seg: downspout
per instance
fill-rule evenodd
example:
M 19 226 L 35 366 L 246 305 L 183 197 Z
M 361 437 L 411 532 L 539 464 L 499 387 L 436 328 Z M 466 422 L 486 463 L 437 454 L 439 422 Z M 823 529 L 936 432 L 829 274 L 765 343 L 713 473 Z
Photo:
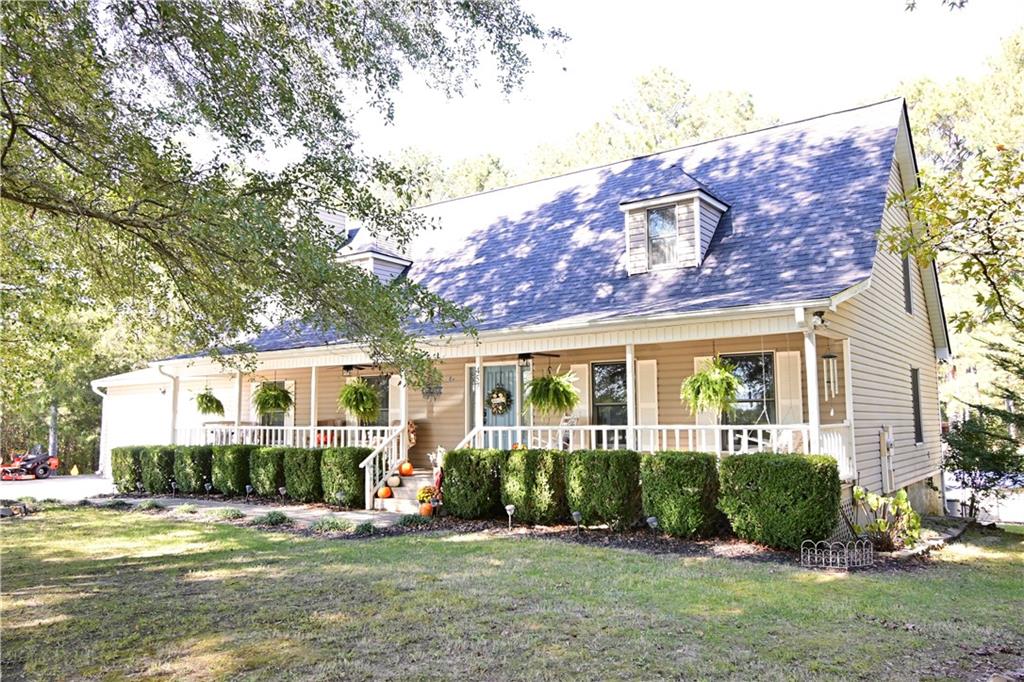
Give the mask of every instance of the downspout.
M 105 402 L 107 394 L 99 389 L 95 384 L 90 383 L 91 390 L 97 395 L 101 397 L 101 416 L 99 446 L 100 453 L 98 469 L 95 473 L 101 476 L 106 476 L 110 474 L 108 463 L 109 455 L 105 448 L 106 444 L 106 430 L 105 426 L 106 420 L 106 409 Z
M 170 444 L 174 445 L 176 441 L 177 419 L 179 384 L 179 379 L 177 375 L 173 375 L 168 373 L 164 370 L 163 365 L 156 365 L 157 372 L 170 379 L 172 384 L 171 405 L 170 436 Z

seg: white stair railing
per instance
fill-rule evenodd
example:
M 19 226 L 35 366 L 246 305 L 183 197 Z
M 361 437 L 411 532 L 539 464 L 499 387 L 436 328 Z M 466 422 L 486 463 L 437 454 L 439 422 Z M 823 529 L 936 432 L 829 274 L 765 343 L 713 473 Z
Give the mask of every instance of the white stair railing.
M 407 431 L 404 425 L 397 427 L 389 427 L 390 434 L 377 445 L 373 451 L 359 465 L 364 471 L 364 492 L 366 509 L 373 509 L 373 500 L 379 488 L 383 485 L 386 478 L 396 472 L 401 461 L 405 459 L 407 454 L 406 435 Z

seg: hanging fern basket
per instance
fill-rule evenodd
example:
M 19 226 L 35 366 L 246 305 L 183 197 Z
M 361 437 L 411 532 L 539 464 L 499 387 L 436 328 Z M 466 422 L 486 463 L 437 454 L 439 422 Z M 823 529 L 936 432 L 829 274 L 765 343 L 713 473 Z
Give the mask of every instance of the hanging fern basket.
M 730 411 L 735 404 L 741 381 L 735 376 L 735 365 L 720 357 L 715 357 L 705 368 L 686 379 L 681 385 L 680 398 L 694 414 L 701 412 L 713 412 L 717 415 Z
M 275 382 L 264 382 L 258 387 L 253 396 L 252 402 L 257 414 L 263 416 L 277 412 L 287 412 L 292 408 L 294 401 L 290 392 L 283 386 Z
M 338 402 L 339 409 L 352 413 L 362 423 L 369 423 L 375 421 L 379 415 L 380 401 L 377 390 L 361 377 L 344 385 L 339 393 Z
M 199 393 L 195 398 L 198 412 L 204 415 L 218 415 L 223 416 L 224 412 L 224 408 L 222 403 L 217 397 L 213 395 L 209 388 L 205 388 L 203 392 Z
M 579 392 L 575 385 L 577 378 L 573 372 L 557 372 L 549 373 L 539 376 L 527 382 L 525 387 L 524 404 L 543 414 L 564 414 L 573 410 L 580 402 Z

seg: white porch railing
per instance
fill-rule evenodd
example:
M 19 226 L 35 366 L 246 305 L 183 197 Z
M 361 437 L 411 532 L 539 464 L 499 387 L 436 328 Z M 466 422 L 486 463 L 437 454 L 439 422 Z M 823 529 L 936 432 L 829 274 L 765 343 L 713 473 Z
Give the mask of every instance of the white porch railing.
M 606 426 L 581 425 L 573 426 L 482 426 L 474 428 L 456 447 L 509 449 L 516 445 L 532 448 L 575 450 L 580 449 L 634 449 L 646 452 L 685 450 L 716 452 L 728 455 L 758 452 L 827 454 L 836 458 L 842 478 L 852 477 L 853 470 L 849 455 L 852 451 L 848 424 L 821 425 L 819 448 L 807 448 L 811 442 L 811 426 L 806 424 L 788 425 L 708 425 Z
M 368 447 L 375 448 L 395 432 L 398 427 L 380 427 L 376 426 L 356 427 L 260 426 L 225 426 L 219 425 L 185 429 L 178 429 L 176 433 L 176 445 L 227 445 L 236 443 L 269 447 Z
M 364 470 L 364 492 L 366 509 L 373 509 L 374 496 L 387 477 L 397 472 L 399 464 L 406 457 L 406 427 L 393 427 L 388 430 L 393 432 L 376 447 L 373 452 L 362 461 L 359 466 Z

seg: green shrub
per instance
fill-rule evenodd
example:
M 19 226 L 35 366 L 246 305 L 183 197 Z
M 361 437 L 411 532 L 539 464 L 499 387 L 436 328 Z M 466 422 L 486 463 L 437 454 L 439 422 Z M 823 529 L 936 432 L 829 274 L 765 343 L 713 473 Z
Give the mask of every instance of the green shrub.
M 287 515 L 279 511 L 270 511 L 262 515 L 255 517 L 252 521 L 252 525 L 265 526 L 274 526 L 291 525 L 292 521 Z
M 728 518 L 736 534 L 744 539 L 779 548 L 798 549 L 803 540 L 823 540 L 835 530 L 838 517 L 840 486 L 837 463 L 831 456 L 758 453 L 727 457 L 722 462 L 720 468 L 721 489 L 719 506 Z
M 564 454 L 560 451 L 538 450 L 513 450 L 507 456 L 500 471 L 502 503 L 516 505 L 515 518 L 525 523 L 549 524 L 567 519 L 568 513 L 565 491 L 565 481 Z
M 215 519 L 224 520 L 237 520 L 245 517 L 245 514 L 239 509 L 231 507 L 224 507 L 210 510 L 210 516 Z
M 250 445 L 226 445 L 213 447 L 211 474 L 214 488 L 227 496 L 241 495 L 245 493 L 245 486 L 250 483 L 249 472 L 249 456 L 254 447 Z
M 404 514 L 393 524 L 397 527 L 404 528 L 409 528 L 425 526 L 432 523 L 432 518 L 421 516 L 417 514 Z
M 358 524 L 354 529 L 354 534 L 358 536 L 363 536 L 372 535 L 376 533 L 378 529 L 371 521 L 365 521 Z
M 442 490 L 444 506 L 452 516 L 470 519 L 495 517 L 502 512 L 500 476 L 500 468 L 506 455 L 505 451 L 481 449 L 465 449 L 448 452 L 444 458 L 444 476 Z
M 138 446 L 114 447 L 111 452 L 111 472 L 114 483 L 119 493 L 137 493 L 137 485 L 141 480 L 141 467 L 140 456 L 144 448 Z
M 578 450 L 566 454 L 566 497 L 571 511 L 577 511 L 581 513 L 583 523 L 588 525 L 605 523 L 616 530 L 631 527 L 641 516 L 641 499 L 639 481 L 640 455 L 630 450 Z
M 319 501 L 323 499 L 321 476 L 321 459 L 322 451 L 318 449 L 306 449 L 292 448 L 286 450 L 284 454 L 284 463 L 285 485 L 289 497 L 295 500 L 306 502 Z
M 144 499 L 135 506 L 135 510 L 140 511 L 163 511 L 166 507 L 158 501 L 151 499 Z
M 315 533 L 346 532 L 352 529 L 352 523 L 346 519 L 338 517 L 322 517 L 315 522 L 310 526 L 310 530 Z
M 171 491 L 171 481 L 174 475 L 174 448 L 169 446 L 152 446 L 146 448 L 140 453 L 141 477 L 144 489 L 151 494 L 159 494 Z
M 361 508 L 365 505 L 364 472 L 358 465 L 373 451 L 369 448 L 355 447 L 325 449 L 322 453 L 321 462 L 321 478 L 324 501 L 330 504 L 338 504 L 337 492 L 342 492 L 344 500 L 344 507 Z
M 713 533 L 720 517 L 717 507 L 719 487 L 716 456 L 710 453 L 690 452 L 660 452 L 644 454 L 641 459 L 641 472 L 643 509 L 646 516 L 657 517 L 659 528 L 672 535 L 683 537 L 704 537 Z
M 179 446 L 175 448 L 174 461 L 174 478 L 180 492 L 188 494 L 201 493 L 205 492 L 205 482 L 211 479 L 212 451 L 211 446 Z
M 189 514 L 194 514 L 198 513 L 198 508 L 195 504 L 188 503 L 177 506 L 174 511 L 178 513 Z
M 249 470 L 250 478 L 255 494 L 266 497 L 273 497 L 278 495 L 278 488 L 285 486 L 284 463 L 284 456 L 288 448 L 276 447 L 265 447 L 252 450 L 249 456 Z

